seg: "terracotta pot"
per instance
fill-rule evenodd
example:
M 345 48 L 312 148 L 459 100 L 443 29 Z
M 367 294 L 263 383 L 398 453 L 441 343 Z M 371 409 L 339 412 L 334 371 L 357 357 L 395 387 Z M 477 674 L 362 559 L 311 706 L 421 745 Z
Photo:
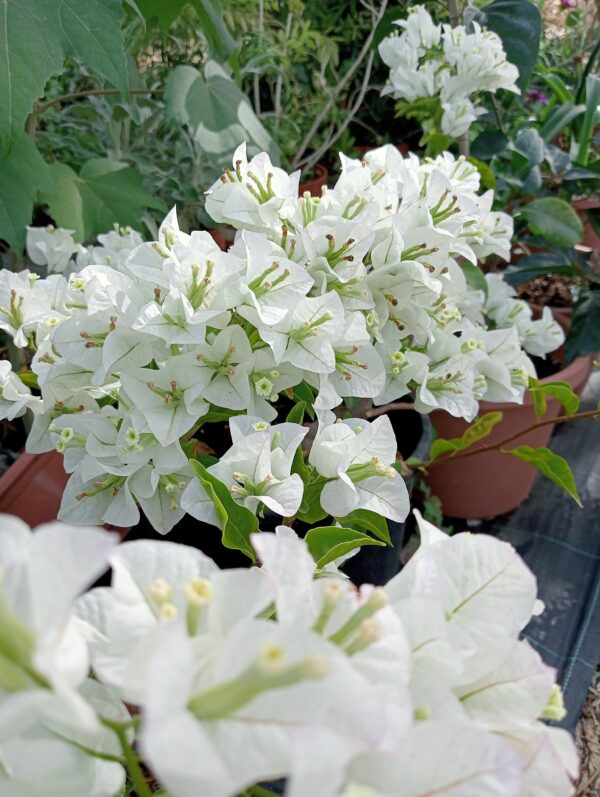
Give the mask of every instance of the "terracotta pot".
M 575 200 L 571 203 L 580 216 L 584 226 L 582 245 L 590 248 L 600 253 L 600 237 L 593 228 L 586 216 L 584 211 L 590 209 L 600 209 L 600 200 L 593 198 Z
M 327 183 L 329 175 L 328 169 L 324 165 L 317 163 L 314 167 L 316 174 L 314 178 L 305 182 L 301 182 L 299 186 L 299 196 L 303 196 L 304 193 L 308 191 L 312 196 L 319 197 L 322 195 L 322 189 Z
M 32 527 L 44 523 L 56 520 L 60 506 L 62 495 L 69 477 L 63 470 L 63 456 L 56 451 L 36 455 L 23 452 L 16 461 L 0 479 L 0 512 L 18 516 Z
M 443 512 L 448 516 L 465 519 L 493 517 L 511 511 L 520 505 L 529 495 L 537 472 L 531 465 L 496 451 L 490 451 L 460 460 L 432 465 L 425 480 L 432 490 L 441 500 Z M 523 405 L 500 403 L 480 402 L 480 415 L 497 410 L 503 412 L 503 419 L 486 439 L 474 445 L 481 446 L 497 442 L 535 423 L 536 418 L 530 393 L 527 391 Z M 542 380 L 542 382 L 567 381 L 578 394 L 582 391 L 592 370 L 592 357 L 580 357 L 553 376 Z M 468 429 L 469 424 L 442 411 L 434 411 L 431 416 L 432 424 L 439 437 L 446 439 L 459 437 Z M 507 448 L 526 445 L 536 448 L 547 446 L 554 428 L 553 424 L 547 424 L 520 437 L 508 444 Z M 556 418 L 561 412 L 561 405 L 555 399 L 549 399 L 546 418 Z
M 63 455 L 55 451 L 41 454 L 31 454 L 23 451 L 14 463 L 0 478 L 0 512 L 17 516 L 33 528 L 41 524 L 55 521 L 58 515 L 64 490 L 70 475 L 63 470 Z M 104 524 L 104 528 L 111 531 L 117 531 L 123 538 L 129 529 Z

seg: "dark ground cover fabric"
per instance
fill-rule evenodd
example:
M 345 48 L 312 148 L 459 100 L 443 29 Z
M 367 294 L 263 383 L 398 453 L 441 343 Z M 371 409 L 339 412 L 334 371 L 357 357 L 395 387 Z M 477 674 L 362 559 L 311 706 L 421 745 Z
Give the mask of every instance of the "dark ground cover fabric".
M 540 597 L 545 603 L 545 612 L 530 623 L 523 633 L 548 664 L 557 668 L 568 713 L 561 725 L 571 730 L 575 728 L 590 685 L 600 662 L 600 419 L 578 421 L 557 427 L 549 447 L 567 459 L 571 465 L 583 504 L 582 510 L 559 488 L 541 476 L 537 477 L 531 495 L 524 504 L 512 513 L 483 523 L 473 530 L 493 534 L 513 544 L 537 576 Z M 581 410 L 595 409 L 600 399 L 600 372 L 594 372 L 583 396 Z M 460 522 L 456 522 L 455 529 L 460 530 Z

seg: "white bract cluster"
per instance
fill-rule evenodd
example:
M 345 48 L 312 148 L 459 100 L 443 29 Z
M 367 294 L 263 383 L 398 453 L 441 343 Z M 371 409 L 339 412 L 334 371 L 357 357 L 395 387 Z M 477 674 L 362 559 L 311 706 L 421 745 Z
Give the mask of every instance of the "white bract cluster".
M 393 468 L 396 446 L 389 420 L 334 422 L 342 400 L 367 399 L 380 406 L 412 393 L 418 412 L 441 409 L 472 421 L 482 400 L 520 402 L 533 366 L 525 351 L 540 355 L 559 346 L 563 333 L 551 319 L 535 321 L 509 309 L 517 304 L 491 280 L 487 292 L 472 287 L 465 277 L 474 271 L 485 286 L 477 258 L 510 254 L 511 217 L 492 210 L 493 192 L 479 194 L 479 174 L 473 165 L 446 152 L 432 161 L 402 156 L 390 145 L 371 152 L 361 161 L 342 157 L 341 178 L 320 197 L 297 196 L 298 178 L 274 167 L 264 152 L 247 163 L 244 145 L 235 154 L 234 164 L 209 191 L 206 207 L 216 221 L 238 227 L 232 249 L 221 252 L 208 232 L 182 233 L 173 210 L 161 225 L 157 241 L 145 243 L 131 230 L 114 230 L 85 252 L 62 230 L 29 230 L 28 249 L 35 262 L 65 271 L 42 278 L 31 272 L 0 271 L 0 327 L 34 352 L 30 371 L 20 377 L 5 364 L 0 374 L 0 411 L 13 419 L 30 408 L 34 417 L 26 448 L 35 454 L 57 448 L 71 477 L 63 499 L 61 518 L 73 522 L 130 526 L 138 522 L 140 506 L 158 531 L 167 532 L 187 511 L 204 521 L 224 525 L 212 491 L 193 478 L 187 461 L 200 425 L 240 414 L 232 424 L 233 446 L 209 471 L 246 511 L 292 517 L 302 508 L 308 480 L 325 513 L 340 517 L 365 507 L 397 521 L 408 513 L 406 489 Z M 272 424 L 281 414 L 282 401 L 301 399 L 313 407 L 320 423 L 308 462 L 300 469 L 293 464 L 306 430 L 297 424 Z
M 410 103 L 421 98 L 436 98 L 441 114 L 441 131 L 449 136 L 458 137 L 466 133 L 471 124 L 486 110 L 478 105 L 478 97 L 483 92 L 495 92 L 500 89 L 521 93 L 516 84 L 519 69 L 508 61 L 500 38 L 496 33 L 482 28 L 474 21 L 468 29 L 463 25 L 435 24 L 425 6 L 415 6 L 405 20 L 398 20 L 394 23 L 404 29 L 402 33 L 389 36 L 379 44 L 379 52 L 384 63 L 390 67 L 390 78 L 382 93 Z
M 200 551 L 168 542 L 139 541 L 117 545 L 108 531 L 52 525 L 31 532 L 18 520 L 3 515 L 0 542 L 0 792 L 8 797 L 59 794 L 65 797 L 114 797 L 122 792 L 126 769 L 137 794 L 152 794 L 144 779 L 160 784 L 172 797 L 234 797 L 257 784 L 269 795 L 269 782 L 285 777 L 285 797 L 415 797 L 428 794 L 467 797 L 561 797 L 568 795 L 578 768 L 574 745 L 568 733 L 540 722 L 565 716 L 554 673 L 518 634 L 534 613 L 539 613 L 535 579 L 511 546 L 490 537 L 459 534 L 450 538 L 420 518 L 421 546 L 404 570 L 383 588 L 365 586 L 358 592 L 331 564 L 319 573 L 306 543 L 287 527 L 252 537 L 262 567 L 221 571 Z M 112 586 L 96 588 L 77 597 L 108 563 L 112 568 Z

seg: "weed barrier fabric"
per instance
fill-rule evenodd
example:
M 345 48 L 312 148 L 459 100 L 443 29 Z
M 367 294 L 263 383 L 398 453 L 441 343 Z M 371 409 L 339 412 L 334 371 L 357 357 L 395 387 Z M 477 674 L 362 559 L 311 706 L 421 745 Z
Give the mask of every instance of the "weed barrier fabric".
M 539 596 L 546 606 L 542 616 L 533 618 L 522 634 L 541 655 L 546 663 L 558 669 L 558 677 L 563 689 L 567 716 L 559 725 L 573 731 L 578 721 L 590 685 L 600 662 L 600 420 L 594 421 L 577 421 L 558 426 L 550 444 L 551 449 L 567 459 L 571 465 L 583 504 L 582 510 L 559 488 L 541 476 L 537 476 L 531 495 L 524 504 L 512 513 L 481 523 L 474 531 L 489 533 L 514 545 L 537 577 Z M 582 410 L 595 409 L 600 399 L 600 372 L 594 372 L 582 398 Z M 465 521 L 456 521 L 453 525 L 457 531 L 462 529 Z

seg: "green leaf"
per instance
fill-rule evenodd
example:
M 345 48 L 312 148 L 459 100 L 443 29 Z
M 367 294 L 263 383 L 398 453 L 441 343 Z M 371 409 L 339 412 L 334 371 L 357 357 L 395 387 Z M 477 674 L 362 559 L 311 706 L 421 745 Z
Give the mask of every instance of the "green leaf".
M 472 144 L 471 149 L 472 155 L 476 158 L 488 160 L 494 156 L 500 154 L 506 150 L 508 144 L 508 140 L 505 135 L 497 131 L 487 130 L 479 134 Z
M 494 0 L 483 9 L 486 26 L 500 36 L 508 61 L 517 66 L 519 73 L 518 85 L 521 91 L 525 90 L 529 82 L 537 58 L 542 30 L 542 22 L 539 10 L 530 0 Z
M 125 94 L 128 92 L 128 73 L 121 29 L 123 10 L 120 0 L 61 0 L 56 6 L 59 27 L 66 55 L 78 58 Z
M 361 529 L 365 530 L 388 545 L 392 545 L 387 522 L 385 518 L 378 514 L 369 510 L 359 509 L 342 518 L 335 518 L 343 526 Z
M 543 475 L 559 486 L 582 508 L 582 505 L 572 471 L 567 461 L 547 448 L 533 448 L 529 446 L 519 446 L 505 452 L 533 466 Z
M 188 5 L 189 0 L 135 0 L 140 11 L 147 20 L 153 23 L 163 32 L 167 32 L 173 23 L 180 14 L 184 7 Z
M 122 91 L 128 91 L 127 63 L 123 46 L 121 27 L 123 9 L 120 0 L 62 0 L 56 3 L 45 0 L 0 0 L 0 104 L 2 111 L 0 118 L 0 158 L 4 158 L 21 135 L 28 115 L 37 99 L 42 96 L 49 77 L 60 70 L 67 55 L 77 57 Z
M 256 116 L 247 98 L 223 68 L 214 61 L 207 61 L 203 73 L 190 66 L 180 66 L 171 71 L 167 80 L 165 95 L 167 117 L 190 128 L 196 142 L 209 154 L 221 160 L 231 155 L 236 147 L 243 142 L 247 141 L 249 157 L 265 149 L 275 161 L 279 159 L 279 149 L 265 128 Z
M 296 403 L 292 409 L 291 409 L 286 418 L 286 422 L 293 423 L 301 425 L 303 423 L 306 406 L 305 401 L 301 401 Z
M 476 158 L 477 157 L 469 156 L 469 161 L 475 165 L 480 175 L 482 187 L 487 190 L 496 188 L 496 177 L 490 166 L 483 161 Z
M 238 44 L 231 34 L 223 19 L 224 14 L 222 6 L 219 0 L 195 0 L 193 4 L 197 12 L 210 53 L 219 60 L 226 62 L 237 48 Z
M 589 75 L 586 80 L 586 108 L 579 138 L 577 155 L 575 159 L 581 166 L 586 166 L 588 162 L 590 144 L 597 124 L 598 110 L 600 103 L 600 77 L 593 75 Z
M 576 275 L 575 260 L 572 252 L 566 252 L 558 250 L 552 250 L 520 258 L 517 264 L 509 267 L 505 272 L 505 280 L 511 285 L 516 286 L 536 278 L 552 273 L 572 276 Z
M 0 162 L 0 239 L 4 239 L 18 253 L 22 252 L 25 242 L 26 226 L 31 223 L 34 201 L 39 190 L 52 191 L 53 187 L 47 165 L 43 160 L 31 138 L 23 134 L 12 149 L 9 156 Z
M 534 234 L 543 236 L 552 245 L 567 247 L 574 246 L 581 241 L 583 233 L 583 226 L 581 220 L 571 206 L 561 199 L 554 197 L 545 197 L 531 202 L 524 207 L 522 212 Z
M 600 291 L 595 290 L 582 291 L 573 309 L 572 322 L 565 344 L 568 362 L 572 361 L 575 357 L 596 354 L 600 349 Z
M 544 141 L 548 143 L 552 142 L 571 122 L 585 111 L 585 105 L 575 105 L 572 103 L 566 103 L 560 105 L 553 109 L 546 119 L 539 132 Z
M 538 132 L 533 127 L 528 129 L 520 130 L 517 135 L 513 146 L 516 150 L 527 158 L 531 167 L 537 166 L 544 160 L 545 154 L 545 146 L 544 141 Z
M 478 266 L 466 261 L 458 263 L 470 288 L 476 291 L 482 291 L 487 299 L 488 293 L 488 285 L 483 271 Z
M 313 421 L 315 417 L 314 410 L 314 401 L 315 397 L 312 388 L 304 381 L 293 387 L 293 396 L 298 401 L 302 401 L 305 405 L 305 411 Z
M 240 505 L 234 500 L 225 484 L 211 474 L 207 470 L 199 461 L 191 459 L 190 464 L 196 476 L 206 491 L 213 503 L 222 525 L 222 541 L 225 547 L 241 551 L 254 561 L 255 555 L 250 542 L 250 535 L 259 531 L 257 517 L 245 507 Z
M 48 204 L 52 217 L 58 226 L 74 230 L 78 240 L 84 241 L 110 228 L 117 223 L 139 229 L 143 210 L 150 207 L 164 212 L 165 207 L 162 202 L 154 198 L 144 190 L 142 176 L 125 163 L 103 159 L 93 159 L 85 163 L 78 176 L 67 164 L 53 163 L 49 168 L 54 185 L 54 195 L 41 197 Z
M 430 461 L 433 461 L 443 454 L 468 448 L 476 442 L 488 436 L 496 425 L 503 419 L 503 413 L 498 411 L 493 411 L 485 414 L 477 418 L 469 427 L 460 438 L 448 439 L 437 438 L 432 444 L 429 456 Z
M 320 503 L 320 497 L 323 487 L 327 480 L 320 477 L 313 482 L 308 482 L 305 486 L 301 505 L 297 514 L 297 518 L 301 521 L 310 524 L 317 522 L 328 516 L 327 513 L 322 507 Z
M 42 95 L 49 75 L 60 70 L 64 57 L 60 39 L 52 22 L 52 3 L 44 3 L 34 0 L 0 0 L 0 91 L 0 158 L 5 158 L 13 145 L 22 135 L 26 119 L 36 99 Z
M 232 417 L 246 414 L 244 410 L 233 410 L 217 407 L 212 404 L 208 412 L 198 420 L 199 424 L 226 422 Z
M 360 547 L 368 545 L 384 546 L 383 542 L 378 541 L 367 535 L 350 528 L 327 526 L 313 528 L 308 531 L 305 538 L 309 550 L 316 562 L 318 568 L 322 568 L 326 565 Z
M 557 381 L 546 383 L 541 382 L 531 377 L 529 387 L 534 403 L 535 414 L 541 417 L 547 412 L 547 397 L 549 396 L 554 398 L 562 404 L 567 415 L 574 415 L 579 409 L 580 403 L 580 399 L 567 382 Z

